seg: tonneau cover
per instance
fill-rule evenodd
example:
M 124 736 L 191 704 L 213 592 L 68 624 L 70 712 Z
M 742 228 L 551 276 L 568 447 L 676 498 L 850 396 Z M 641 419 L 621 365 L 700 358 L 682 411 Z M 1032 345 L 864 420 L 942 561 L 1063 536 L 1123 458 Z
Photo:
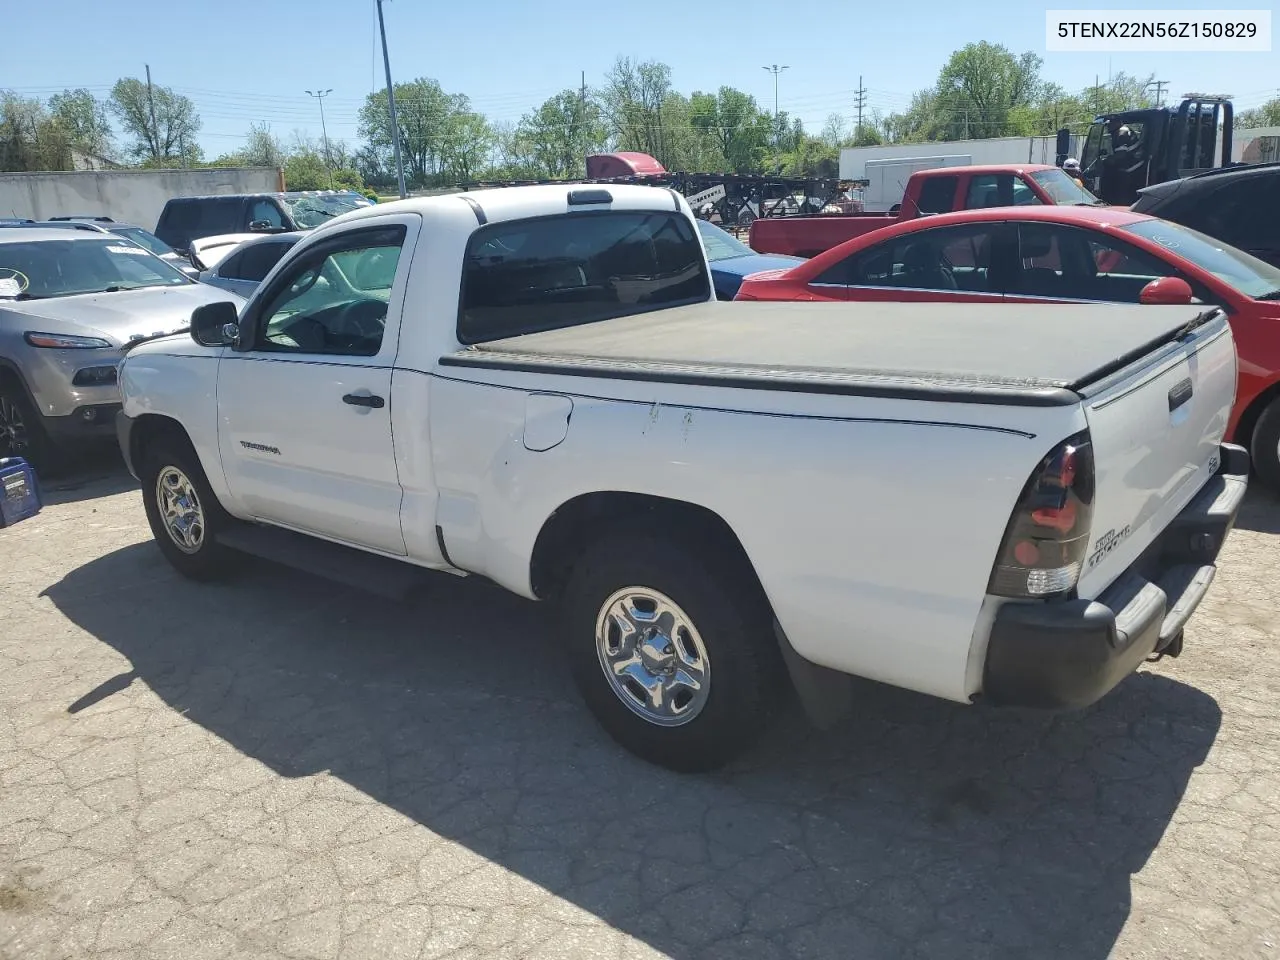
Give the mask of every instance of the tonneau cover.
M 1044 405 L 1079 402 L 1074 389 L 1110 372 L 1121 358 L 1135 359 L 1213 307 L 1086 304 L 719 302 L 713 301 L 474 345 L 442 358 L 443 365 L 535 370 L 593 376 L 717 383 L 807 391 L 933 396 L 945 392 L 947 399 Z

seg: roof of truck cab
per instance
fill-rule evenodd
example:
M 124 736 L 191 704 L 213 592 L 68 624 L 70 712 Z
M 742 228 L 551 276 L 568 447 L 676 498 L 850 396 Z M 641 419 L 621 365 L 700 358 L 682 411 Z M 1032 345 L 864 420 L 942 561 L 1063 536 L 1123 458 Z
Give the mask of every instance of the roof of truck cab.
M 1116 304 L 862 303 L 740 302 L 710 301 L 482 343 L 442 357 L 442 365 L 595 377 L 966 402 L 1046 406 L 1079 403 L 1077 391 L 1146 354 L 1180 328 L 1215 308 Z M 1067 329 L 1070 337 L 1054 336 Z
M 917 171 L 912 175 L 953 175 L 960 173 L 975 175 L 1033 172 L 1060 169 L 1052 165 L 1027 163 L 1023 164 L 993 164 L 940 167 Z
M 385 202 L 349 211 L 326 223 L 324 227 L 392 213 L 409 212 L 423 214 L 442 209 L 470 206 L 480 223 L 568 213 L 584 210 L 599 209 L 599 205 L 568 206 L 569 192 L 606 190 L 616 201 L 624 201 L 627 209 L 677 210 L 682 197 L 667 187 L 627 184 L 591 184 L 573 183 L 489 188 L 423 197 L 413 197 Z

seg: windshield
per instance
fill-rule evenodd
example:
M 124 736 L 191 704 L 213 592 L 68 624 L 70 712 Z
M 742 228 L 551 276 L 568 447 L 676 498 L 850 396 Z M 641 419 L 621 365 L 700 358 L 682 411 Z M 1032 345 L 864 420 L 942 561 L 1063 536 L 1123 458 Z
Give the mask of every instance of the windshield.
M 1184 226 L 1163 220 L 1153 218 L 1135 223 L 1122 229 L 1166 247 L 1173 254 L 1188 260 L 1240 293 L 1254 299 L 1280 299 L 1280 269 L 1231 246 Z
M 158 238 L 139 227 L 114 227 L 111 232 L 124 237 L 138 244 L 158 256 L 170 255 L 176 253 L 173 249 Z
M 1033 171 L 1030 176 L 1050 197 L 1056 205 L 1106 205 L 1102 200 L 1080 185 L 1063 171 L 1056 169 Z
M 102 239 L 83 237 L 66 239 L 0 243 L 0 298 L 39 299 L 152 287 L 187 285 L 193 283 L 184 274 L 137 245 L 103 235 Z
M 734 237 L 726 231 L 704 220 L 698 219 L 696 223 L 701 234 L 708 258 L 712 262 L 744 256 L 755 255 L 755 251 Z
M 367 199 L 356 195 L 328 195 L 322 196 L 283 197 L 284 202 L 288 206 L 290 215 L 298 227 L 305 229 L 318 226 L 337 216 L 370 204 Z

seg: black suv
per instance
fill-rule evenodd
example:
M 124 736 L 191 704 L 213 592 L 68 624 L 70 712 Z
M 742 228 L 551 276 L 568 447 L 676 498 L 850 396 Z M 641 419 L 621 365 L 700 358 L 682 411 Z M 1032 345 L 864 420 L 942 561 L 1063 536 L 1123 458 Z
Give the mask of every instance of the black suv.
M 1272 162 L 1228 167 L 1143 188 L 1131 210 L 1179 223 L 1253 255 L 1275 266 L 1280 265 L 1280 163 Z
M 284 232 L 311 229 L 340 215 L 371 203 L 365 196 L 349 191 L 305 191 L 174 198 L 167 201 L 156 226 L 155 235 L 179 252 L 188 254 L 191 240 L 216 235 L 255 232 Z

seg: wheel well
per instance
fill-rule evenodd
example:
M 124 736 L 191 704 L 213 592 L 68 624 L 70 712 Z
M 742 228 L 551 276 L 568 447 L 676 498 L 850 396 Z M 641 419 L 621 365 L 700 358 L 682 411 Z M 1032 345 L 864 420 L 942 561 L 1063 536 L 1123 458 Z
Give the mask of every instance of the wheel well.
M 545 521 L 534 545 L 530 573 L 533 592 L 541 599 L 553 598 L 563 586 L 575 559 L 589 539 L 615 523 L 643 518 L 650 529 L 669 529 L 694 538 L 709 549 L 720 551 L 759 588 L 759 581 L 741 542 L 725 520 L 710 509 L 684 501 L 628 492 L 606 491 L 582 495 L 564 503 Z
M 25 398 L 35 406 L 34 399 L 23 378 L 16 368 L 6 361 L 0 360 L 0 385 L 7 384 L 12 384 L 22 391 Z
M 142 452 L 147 445 L 161 439 L 168 439 L 182 445 L 188 450 L 195 450 L 184 427 L 177 421 L 167 416 L 156 414 L 144 414 L 136 419 L 130 439 L 130 460 L 137 466 Z
M 1252 437 L 1256 424 L 1262 413 L 1272 402 L 1280 397 L 1280 381 L 1269 386 L 1254 399 L 1238 421 L 1232 441 L 1247 448 L 1251 446 Z

